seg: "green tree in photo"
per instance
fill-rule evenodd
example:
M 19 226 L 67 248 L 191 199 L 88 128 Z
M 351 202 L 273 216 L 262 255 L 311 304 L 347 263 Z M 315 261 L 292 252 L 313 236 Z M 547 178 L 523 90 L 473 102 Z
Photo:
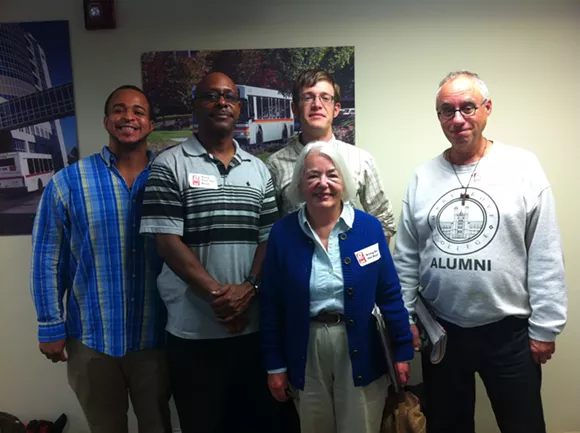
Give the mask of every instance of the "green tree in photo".
M 184 55 L 179 52 L 155 52 L 142 54 L 143 89 L 151 101 L 153 112 L 158 116 L 192 113 L 192 100 L 191 96 L 192 86 L 200 80 L 208 71 L 205 61 L 206 53 L 199 52 L 192 56 Z
M 304 48 L 249 50 L 232 50 L 208 52 L 206 63 L 212 71 L 219 71 L 229 76 L 237 83 L 266 88 L 276 89 L 286 94 L 290 94 L 293 82 L 298 75 L 305 70 L 312 69 L 323 69 L 335 75 L 344 92 L 352 94 L 353 88 L 352 79 L 354 68 L 354 47 L 318 47 L 314 48 Z

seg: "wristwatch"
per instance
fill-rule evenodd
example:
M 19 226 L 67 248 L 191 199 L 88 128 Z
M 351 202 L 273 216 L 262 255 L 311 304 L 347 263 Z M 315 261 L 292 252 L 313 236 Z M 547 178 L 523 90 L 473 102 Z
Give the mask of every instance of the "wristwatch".
M 244 281 L 245 282 L 249 282 L 253 287 L 254 291 L 256 295 L 259 294 L 259 289 L 261 281 L 255 276 L 251 275 L 247 277 L 246 277 Z

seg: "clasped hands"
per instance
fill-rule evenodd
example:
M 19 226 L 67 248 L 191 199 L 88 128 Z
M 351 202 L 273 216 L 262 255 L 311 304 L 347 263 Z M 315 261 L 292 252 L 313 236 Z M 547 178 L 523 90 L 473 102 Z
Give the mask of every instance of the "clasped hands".
M 227 284 L 215 289 L 210 292 L 213 298 L 210 304 L 219 321 L 225 326 L 227 331 L 232 334 L 242 332 L 248 324 L 247 310 L 254 295 L 254 288 L 250 283 L 246 282 L 240 284 Z

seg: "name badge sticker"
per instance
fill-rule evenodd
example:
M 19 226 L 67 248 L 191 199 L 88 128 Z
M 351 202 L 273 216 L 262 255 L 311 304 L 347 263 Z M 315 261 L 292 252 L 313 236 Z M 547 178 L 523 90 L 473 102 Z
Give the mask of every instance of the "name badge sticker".
M 360 266 L 362 267 L 377 261 L 381 258 L 378 242 L 372 245 L 356 252 L 355 251 L 355 256 Z
M 213 175 L 190 173 L 189 172 L 188 177 L 190 187 L 194 188 L 213 189 L 218 189 L 217 178 Z

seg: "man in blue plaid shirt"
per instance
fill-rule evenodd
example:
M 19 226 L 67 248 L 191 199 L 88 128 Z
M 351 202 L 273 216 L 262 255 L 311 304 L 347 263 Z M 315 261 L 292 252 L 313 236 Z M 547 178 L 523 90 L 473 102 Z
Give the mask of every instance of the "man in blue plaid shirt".
M 38 334 L 40 351 L 53 362 L 67 361 L 68 382 L 76 394 L 87 419 L 92 433 L 127 433 L 128 398 L 130 394 L 141 433 L 167 433 L 171 431 L 168 405 L 169 391 L 165 357 L 163 349 L 166 312 L 157 290 L 156 279 L 161 266 L 153 240 L 139 235 L 143 194 L 148 177 L 153 156 L 147 149 L 147 137 L 153 129 L 148 99 L 138 87 L 122 86 L 114 91 L 106 100 L 104 125 L 109 135 L 109 143 L 100 153 L 84 158 L 54 175 L 44 191 L 36 216 L 32 239 L 33 247 L 31 275 L 31 290 L 38 317 Z

